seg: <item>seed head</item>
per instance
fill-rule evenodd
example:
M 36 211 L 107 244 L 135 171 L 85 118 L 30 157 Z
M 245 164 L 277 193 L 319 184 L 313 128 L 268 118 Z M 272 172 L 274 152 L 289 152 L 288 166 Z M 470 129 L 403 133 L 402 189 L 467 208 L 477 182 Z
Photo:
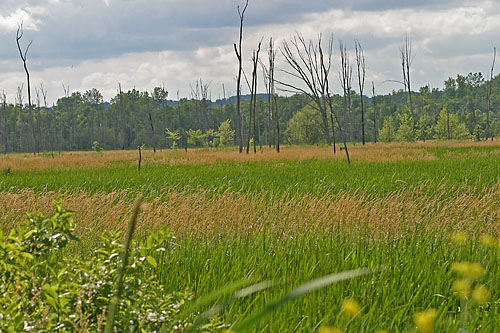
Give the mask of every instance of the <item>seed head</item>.
M 350 317 L 353 317 L 359 314 L 361 310 L 361 308 L 360 304 L 356 301 L 348 298 L 349 299 L 345 299 L 342 303 L 341 309 L 343 313 Z
M 452 242 L 458 245 L 465 245 L 467 241 L 468 236 L 467 235 L 465 232 L 454 232 L 450 237 Z
M 471 290 L 471 284 L 470 280 L 466 279 L 461 279 L 453 282 L 452 286 L 452 290 L 457 293 L 458 297 L 461 299 L 466 299 L 470 296 Z
M 414 316 L 414 321 L 417 327 L 421 332 L 428 333 L 433 331 L 434 323 L 436 318 L 439 312 L 435 309 L 431 308 L 423 312 L 416 313 Z
M 339 329 L 334 327 L 324 326 L 323 326 L 318 329 L 318 333 L 341 333 L 343 332 Z
M 479 263 L 463 262 L 456 262 L 452 264 L 452 271 L 457 273 L 465 277 L 469 278 L 473 280 L 477 280 L 485 275 L 485 270 L 483 266 Z
M 482 246 L 489 247 L 495 247 L 497 244 L 497 240 L 496 238 L 492 236 L 487 234 L 484 234 L 480 236 L 480 243 Z
M 478 285 L 480 286 L 476 286 L 472 293 L 472 299 L 478 304 L 483 304 L 487 302 L 489 297 L 489 292 L 486 286 L 482 285 Z

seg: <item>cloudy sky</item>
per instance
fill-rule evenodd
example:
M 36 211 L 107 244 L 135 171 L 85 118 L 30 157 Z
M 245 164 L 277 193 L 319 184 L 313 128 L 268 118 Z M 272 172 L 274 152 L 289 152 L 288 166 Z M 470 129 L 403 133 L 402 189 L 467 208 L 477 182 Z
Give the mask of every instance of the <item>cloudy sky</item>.
M 226 94 L 234 94 L 237 63 L 232 44 L 237 41 L 239 20 L 236 9 L 245 0 L 0 0 L 0 91 L 4 90 L 11 102 L 18 86 L 24 82 L 25 78 L 15 41 L 18 22 L 23 21 L 25 33 L 22 42 L 25 47 L 33 39 L 27 58 L 34 86 L 42 84 L 48 90 L 49 104 L 64 95 L 63 84 L 73 92 L 97 88 L 107 101 L 114 96 L 119 82 L 124 89 L 152 90 L 156 86 L 164 84 L 173 99 L 189 96 L 191 87 L 199 77 L 210 83 L 212 99 L 222 96 L 222 83 L 226 88 Z M 272 36 L 278 45 L 299 31 L 307 38 L 316 38 L 318 33 L 333 34 L 335 41 L 333 91 L 340 92 L 340 86 L 336 78 L 339 65 L 338 41 L 342 40 L 351 51 L 356 37 L 365 49 L 368 82 L 374 81 L 378 92 L 385 93 L 403 86 L 385 80 L 401 80 L 399 48 L 406 35 L 412 38 L 414 60 L 412 70 L 412 84 L 415 89 L 426 84 L 442 89 L 444 79 L 459 73 L 478 72 L 487 73 L 492 61 L 493 46 L 499 46 L 500 16 L 500 1 L 450 0 L 431 1 L 426 0 L 251 0 L 245 17 L 243 58 L 249 73 L 251 52 L 263 36 L 266 41 Z M 277 67 L 286 68 L 282 59 L 277 59 Z M 285 74 L 278 72 L 276 77 L 286 81 Z

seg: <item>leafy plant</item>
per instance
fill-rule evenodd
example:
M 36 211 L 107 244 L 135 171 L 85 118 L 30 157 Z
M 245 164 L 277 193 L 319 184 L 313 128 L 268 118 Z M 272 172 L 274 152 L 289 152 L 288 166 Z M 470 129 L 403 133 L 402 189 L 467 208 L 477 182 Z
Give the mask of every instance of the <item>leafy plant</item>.
M 94 141 L 93 144 L 92 148 L 93 150 L 94 151 L 98 153 L 102 152 L 103 148 L 100 145 L 98 141 Z
M 96 331 L 102 330 L 110 302 L 116 294 L 115 286 L 122 261 L 120 254 L 123 248 L 119 233 L 109 233 L 101 236 L 99 244 L 92 252 L 92 260 L 67 254 L 69 242 L 78 240 L 73 234 L 74 224 L 71 211 L 63 209 L 60 203 L 55 203 L 55 213 L 50 217 L 28 214 L 25 222 L 7 234 L 0 233 L 0 331 L 40 330 L 45 331 L 57 330 Z M 120 331 L 128 330 L 158 331 L 166 322 L 172 322 L 182 306 L 190 297 L 189 293 L 181 292 L 168 293 L 156 279 L 155 272 L 157 265 L 155 254 L 162 251 L 166 242 L 171 238 L 168 234 L 160 232 L 149 236 L 145 242 L 130 241 L 129 262 L 124 266 L 123 286 L 119 300 L 119 308 L 113 321 L 114 329 Z M 180 321 L 177 326 L 185 326 Z

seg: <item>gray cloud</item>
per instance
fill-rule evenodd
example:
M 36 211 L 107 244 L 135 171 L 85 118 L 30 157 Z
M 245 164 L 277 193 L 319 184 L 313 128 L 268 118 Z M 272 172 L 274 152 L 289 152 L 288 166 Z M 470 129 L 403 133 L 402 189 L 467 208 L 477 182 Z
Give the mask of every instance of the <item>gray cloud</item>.
M 108 99 L 115 93 L 118 80 L 126 88 L 152 89 L 154 85 L 165 83 L 172 93 L 179 89 L 182 95 L 189 94 L 189 84 L 200 77 L 212 80 L 213 96 L 218 97 L 221 83 L 232 88 L 236 64 L 232 44 L 237 38 L 238 18 L 235 7 L 245 1 L 227 0 L 214 1 L 198 0 L 44 0 L 3 0 L 0 4 L 0 48 L 0 88 L 12 93 L 24 79 L 14 39 L 17 22 L 21 17 L 24 21 L 25 33 L 24 45 L 34 39 L 28 61 L 35 80 L 44 81 L 52 100 L 62 95 L 62 82 L 76 91 L 98 87 Z M 412 37 L 416 58 L 414 64 L 414 87 L 428 83 L 439 87 L 447 76 L 488 67 L 491 50 L 498 40 L 496 33 L 500 27 L 500 5 L 493 1 L 481 1 L 453 0 L 436 2 L 428 0 L 415 1 L 339 0 L 333 6 L 331 0 L 250 0 L 245 22 L 245 53 L 249 59 L 251 50 L 263 36 L 274 36 L 278 41 L 293 36 L 295 31 L 302 31 L 307 38 L 314 38 L 320 32 L 334 34 L 336 40 L 341 39 L 351 48 L 355 37 L 360 40 L 366 52 L 369 79 L 378 82 L 399 77 L 398 47 L 406 34 Z M 383 85 L 381 91 L 400 88 Z

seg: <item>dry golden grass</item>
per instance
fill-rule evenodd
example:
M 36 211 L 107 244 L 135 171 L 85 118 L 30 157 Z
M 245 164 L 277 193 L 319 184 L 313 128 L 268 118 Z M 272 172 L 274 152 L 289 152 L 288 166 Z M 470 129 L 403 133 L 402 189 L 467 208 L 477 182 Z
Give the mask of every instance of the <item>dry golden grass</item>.
M 294 234 L 310 230 L 340 229 L 348 233 L 374 235 L 379 238 L 392 238 L 404 234 L 432 230 L 441 233 L 462 230 L 475 233 L 485 232 L 500 235 L 500 184 L 479 194 L 447 193 L 445 187 L 431 196 L 424 195 L 421 188 L 395 192 L 386 196 L 356 195 L 345 193 L 315 197 L 311 195 L 265 198 L 267 193 L 257 198 L 250 195 L 227 192 L 217 196 L 205 190 L 197 193 L 170 192 L 161 197 L 152 198 L 144 204 L 138 227 L 139 234 L 146 234 L 159 228 L 167 228 L 177 235 L 241 235 L 254 234 L 265 230 L 285 235 Z M 29 189 L 18 193 L 0 192 L 0 226 L 7 228 L 17 225 L 27 211 L 51 213 L 53 200 L 62 199 L 65 207 L 74 210 L 78 235 L 92 238 L 106 231 L 125 230 L 124 222 L 132 210 L 133 201 L 126 192 L 102 193 L 92 195 L 82 192 L 72 194 L 49 192 L 36 194 Z
M 259 161 L 297 160 L 318 159 L 335 159 L 340 160 L 345 159 L 344 151 L 338 151 L 334 157 L 332 147 L 305 147 L 285 146 L 280 153 L 266 147 L 256 153 L 240 154 L 235 149 L 222 151 L 207 149 L 189 149 L 187 153 L 182 150 L 167 150 L 159 151 L 155 154 L 151 151 L 143 151 L 143 164 L 172 165 L 212 164 L 221 161 L 234 161 L 238 162 Z M 67 152 L 61 155 L 56 154 L 53 158 L 47 155 L 35 157 L 29 154 L 9 154 L 0 156 L 0 170 L 9 168 L 13 170 L 42 170 L 58 168 L 99 168 L 120 165 L 137 165 L 138 159 L 138 151 L 106 151 L 102 153 L 88 152 Z M 358 161 L 383 162 L 388 161 L 434 159 L 436 158 L 424 148 L 429 147 L 464 147 L 491 146 L 500 147 L 500 141 L 494 141 L 474 142 L 470 141 L 462 142 L 441 142 L 391 143 L 369 143 L 365 146 L 359 145 L 350 146 L 349 149 L 352 159 Z

